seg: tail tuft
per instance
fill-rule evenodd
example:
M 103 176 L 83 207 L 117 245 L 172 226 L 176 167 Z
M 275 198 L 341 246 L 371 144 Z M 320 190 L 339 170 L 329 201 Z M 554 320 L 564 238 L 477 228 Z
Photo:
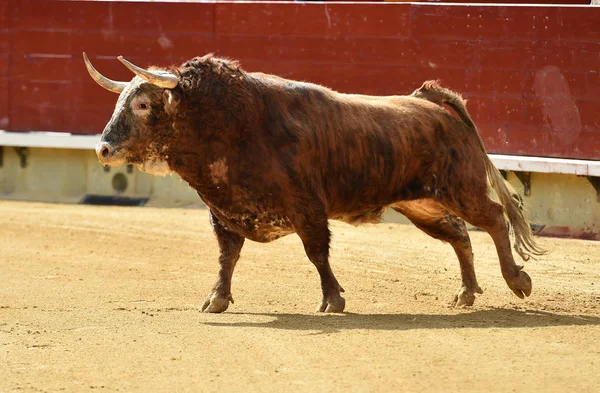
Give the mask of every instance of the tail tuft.
M 523 209 L 523 203 L 522 199 L 508 183 L 504 179 L 499 171 L 488 158 L 486 162 L 486 171 L 492 188 L 497 195 L 500 202 L 505 208 L 505 214 L 508 218 L 511 235 L 514 237 L 514 248 L 521 258 L 526 261 L 533 257 L 547 253 L 536 242 L 529 223 L 525 217 Z

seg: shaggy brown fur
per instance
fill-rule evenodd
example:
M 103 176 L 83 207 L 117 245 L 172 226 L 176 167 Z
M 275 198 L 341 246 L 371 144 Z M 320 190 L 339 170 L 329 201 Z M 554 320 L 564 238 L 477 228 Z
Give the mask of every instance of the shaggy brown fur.
M 303 242 L 306 253 L 320 274 L 323 296 L 319 311 L 343 312 L 345 301 L 340 295 L 343 290 L 329 267 L 329 218 L 354 224 L 379 221 L 385 208 L 392 207 L 404 214 L 430 236 L 452 243 L 461 264 L 463 284 L 456 297 L 457 304 L 472 304 L 476 293 L 482 293 L 475 277 L 470 242 L 463 219 L 489 232 L 496 244 L 503 274 L 509 287 L 520 297 L 530 294 L 530 277 L 516 265 L 511 253 L 508 232 L 503 216 L 505 208 L 522 247 L 535 251 L 536 247 L 530 232 L 523 232 L 527 222 L 513 208 L 512 199 L 507 199 L 502 184 L 458 95 L 431 85 L 424 86 L 418 95 L 383 97 L 342 94 L 315 84 L 293 81 L 266 74 L 245 72 L 236 63 L 208 55 L 191 60 L 172 70 L 179 78 L 178 86 L 170 90 L 143 83 L 119 97 L 127 104 L 141 91 L 151 99 L 152 112 L 142 120 L 126 109 L 113 116 L 101 139 L 118 151 L 128 150 L 126 161 L 144 162 L 149 155 L 165 162 L 197 191 L 210 210 L 212 224 L 221 249 L 219 279 L 202 309 L 213 312 L 225 311 L 231 299 L 231 276 L 245 239 L 266 242 L 296 232 Z M 488 178 L 501 197 L 500 204 L 488 199 Z M 462 122 L 439 105 L 444 102 L 457 106 Z

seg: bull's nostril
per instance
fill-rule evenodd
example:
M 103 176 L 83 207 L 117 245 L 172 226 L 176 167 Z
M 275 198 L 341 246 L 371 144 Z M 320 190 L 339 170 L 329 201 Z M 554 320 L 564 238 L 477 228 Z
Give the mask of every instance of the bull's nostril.
M 101 150 L 101 155 L 103 158 L 107 158 L 109 155 L 109 148 L 106 146 L 104 146 Z

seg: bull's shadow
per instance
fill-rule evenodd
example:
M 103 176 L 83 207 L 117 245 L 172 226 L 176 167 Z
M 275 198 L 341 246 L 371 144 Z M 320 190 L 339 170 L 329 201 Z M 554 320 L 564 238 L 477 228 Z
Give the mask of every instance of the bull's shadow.
M 600 317 L 585 315 L 572 315 L 558 314 L 542 311 L 529 310 L 525 311 L 495 308 L 451 315 L 445 314 L 355 314 L 351 313 L 326 315 L 308 314 L 280 314 L 272 313 L 242 314 L 273 318 L 266 322 L 204 322 L 205 325 L 224 327 L 241 327 L 307 331 L 318 331 L 322 333 L 333 333 L 345 330 L 358 329 L 383 330 L 443 329 L 472 328 L 520 328 L 566 326 L 595 326 L 600 325 Z

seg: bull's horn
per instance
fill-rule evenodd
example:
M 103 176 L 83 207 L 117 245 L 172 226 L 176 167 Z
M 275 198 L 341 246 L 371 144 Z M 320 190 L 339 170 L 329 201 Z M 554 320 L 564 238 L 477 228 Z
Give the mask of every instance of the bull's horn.
M 90 75 L 99 85 L 108 90 L 115 93 L 121 93 L 128 84 L 127 82 L 114 81 L 105 77 L 96 70 L 92 65 L 87 56 L 85 52 L 83 52 L 83 56 L 86 67 Z
M 178 82 L 178 77 L 172 73 L 164 72 L 159 72 L 161 73 L 146 70 L 135 65 L 126 60 L 122 56 L 118 56 L 118 60 L 123 63 L 126 67 L 138 76 L 150 83 L 162 88 L 166 88 L 171 89 L 177 86 Z

